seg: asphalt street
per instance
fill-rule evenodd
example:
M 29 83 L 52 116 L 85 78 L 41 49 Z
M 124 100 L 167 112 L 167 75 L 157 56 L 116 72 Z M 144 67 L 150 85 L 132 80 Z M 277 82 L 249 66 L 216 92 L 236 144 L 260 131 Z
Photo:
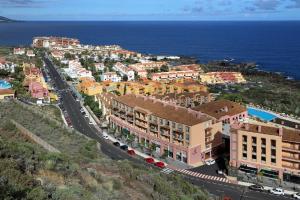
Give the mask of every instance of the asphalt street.
M 62 78 L 49 59 L 45 58 L 44 60 L 52 80 L 54 81 L 55 85 L 61 96 L 61 101 L 69 116 L 73 125 L 73 128 L 85 135 L 98 141 L 101 145 L 101 151 L 106 155 L 112 159 L 118 160 L 122 160 L 126 159 L 142 164 L 146 164 L 140 159 L 134 158 L 119 148 L 111 144 L 101 137 L 101 133 L 98 132 L 94 127 L 90 126 L 86 118 L 81 114 L 80 109 L 80 105 L 74 98 L 68 85 Z M 185 178 L 190 182 L 205 189 L 212 194 L 219 196 L 228 196 L 235 200 L 274 200 L 291 199 L 290 197 L 284 196 L 278 196 L 272 195 L 268 193 L 257 192 L 251 191 L 244 187 L 231 184 L 201 179 L 186 175 Z

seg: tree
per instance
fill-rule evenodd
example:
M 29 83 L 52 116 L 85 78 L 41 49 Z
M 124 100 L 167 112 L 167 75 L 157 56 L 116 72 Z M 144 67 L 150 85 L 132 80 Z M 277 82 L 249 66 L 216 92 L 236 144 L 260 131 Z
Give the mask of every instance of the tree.
M 67 53 L 64 54 L 64 58 L 68 59 L 69 60 L 74 60 L 75 59 L 75 55 L 73 54 L 71 54 L 67 52 Z
M 127 138 L 127 142 L 131 147 L 135 139 L 135 136 L 133 134 L 129 134 Z
M 168 72 L 169 71 L 169 67 L 166 65 L 162 65 L 160 69 L 161 72 Z
M 124 81 L 128 81 L 128 77 L 125 73 L 125 75 L 123 75 L 122 80 Z

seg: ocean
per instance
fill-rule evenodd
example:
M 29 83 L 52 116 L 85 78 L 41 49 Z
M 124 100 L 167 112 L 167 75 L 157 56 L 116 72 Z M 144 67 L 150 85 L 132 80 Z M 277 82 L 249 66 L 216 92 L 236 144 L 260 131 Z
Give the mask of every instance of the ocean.
M 220 60 L 226 58 L 232 58 L 236 60 L 245 62 L 249 61 L 258 63 L 260 69 L 275 72 L 280 72 L 287 76 L 300 80 L 300 21 L 283 21 L 269 22 L 265 21 L 241 22 L 214 22 L 210 21 L 190 22 L 153 22 L 149 21 L 145 22 L 122 21 L 116 22 L 103 22 L 93 21 L 89 22 L 34 22 L 12 23 L 0 23 L 0 46 L 30 45 L 34 36 L 62 36 L 78 38 L 83 44 L 105 45 L 112 44 L 117 44 L 127 49 L 144 53 L 163 55 L 178 55 L 195 57 L 204 63 L 213 60 Z

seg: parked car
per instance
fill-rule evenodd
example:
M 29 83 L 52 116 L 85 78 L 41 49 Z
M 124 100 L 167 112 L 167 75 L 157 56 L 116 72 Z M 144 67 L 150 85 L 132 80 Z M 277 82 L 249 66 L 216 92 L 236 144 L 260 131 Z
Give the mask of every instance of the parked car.
M 118 142 L 114 142 L 113 145 L 118 146 L 120 146 L 120 143 Z
M 103 135 L 103 138 L 107 140 L 109 139 L 108 135 Z
M 165 164 L 164 163 L 159 161 L 160 162 L 156 162 L 155 165 L 156 166 L 160 168 L 165 168 Z
M 205 161 L 206 165 L 211 165 L 215 164 L 215 160 L 214 159 L 210 159 Z
M 135 151 L 133 150 L 128 150 L 127 153 L 132 156 L 136 155 Z
M 88 124 L 93 125 L 93 122 L 91 121 L 88 122 L 90 123 Z
M 277 195 L 284 195 L 284 190 L 281 188 L 272 188 L 270 191 L 270 193 Z
M 292 195 L 294 197 L 292 198 L 299 199 L 300 199 L 300 193 L 296 193 Z
M 249 186 L 249 189 L 255 191 L 261 191 L 259 192 L 264 191 L 264 187 L 260 185 L 257 184 Z
M 124 145 L 120 146 L 121 149 L 125 151 L 129 150 L 128 149 L 128 146 L 127 145 Z
M 147 157 L 149 158 L 145 158 L 145 161 L 150 164 L 153 164 L 155 162 L 153 158 L 151 157 Z

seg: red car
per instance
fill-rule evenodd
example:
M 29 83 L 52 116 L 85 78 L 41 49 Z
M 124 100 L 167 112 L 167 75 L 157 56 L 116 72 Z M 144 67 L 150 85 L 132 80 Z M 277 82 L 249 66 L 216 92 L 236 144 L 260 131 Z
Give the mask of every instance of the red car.
M 149 157 L 144 159 L 146 160 L 145 161 L 150 164 L 153 164 L 155 162 L 153 158 Z
M 165 168 L 165 164 L 162 162 L 156 162 L 155 165 L 156 166 L 160 168 Z
M 128 150 L 127 153 L 132 156 L 136 155 L 135 151 L 133 150 Z

